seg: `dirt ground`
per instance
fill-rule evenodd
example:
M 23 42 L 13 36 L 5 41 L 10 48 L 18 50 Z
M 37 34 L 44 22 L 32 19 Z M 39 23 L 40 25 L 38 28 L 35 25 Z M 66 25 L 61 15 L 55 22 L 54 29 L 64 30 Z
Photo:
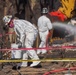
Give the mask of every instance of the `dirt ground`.
M 29 66 L 24 68 L 22 66 L 20 70 L 12 70 L 12 68 L 13 64 L 16 64 L 14 63 L 2 63 L 0 66 L 0 75 L 43 75 L 47 72 L 49 72 L 53 70 L 57 70 L 65 68 L 69 68 L 74 67 L 76 66 L 76 62 L 71 61 L 73 62 L 67 61 L 69 62 L 58 61 L 60 62 L 54 61 L 41 61 L 42 68 L 30 68 Z M 53 52 L 49 54 L 45 54 L 45 56 L 41 55 L 39 55 L 40 59 L 43 60 L 54 58 L 57 59 L 58 58 L 62 58 L 62 52 L 63 54 L 65 59 L 66 58 L 71 58 L 69 57 L 75 58 L 76 56 L 76 51 L 69 51 L 63 53 L 63 52 L 62 50 L 60 53 L 57 51 L 53 51 Z M 66 75 L 64 74 L 68 73 L 69 70 L 64 70 L 66 71 L 62 71 L 51 74 L 46 74 L 49 75 Z M 69 71 L 73 74 L 71 75 L 76 75 L 76 67 L 75 70 L 71 70 Z
M 61 62 L 43 62 L 41 63 L 42 67 L 43 68 L 29 68 L 31 67 L 22 68 L 19 70 L 12 70 L 12 65 L 4 65 L 2 70 L 0 70 L 0 75 L 41 75 L 45 74 L 45 73 L 53 70 L 57 70 L 60 69 L 65 68 L 65 65 L 66 67 L 68 62 L 65 63 Z M 50 75 L 63 75 L 67 73 L 68 71 L 67 69 L 67 71 L 57 72 L 59 73 L 47 74 Z M 72 71 L 70 71 L 72 74 L 72 75 L 76 75 L 76 70 Z M 72 63 L 75 65 L 76 65 L 76 63 Z

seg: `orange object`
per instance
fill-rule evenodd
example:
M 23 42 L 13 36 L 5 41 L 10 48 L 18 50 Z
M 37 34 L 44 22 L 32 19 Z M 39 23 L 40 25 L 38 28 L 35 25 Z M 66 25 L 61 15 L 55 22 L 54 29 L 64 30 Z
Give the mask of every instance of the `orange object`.
M 57 18 L 61 21 L 63 21 L 68 18 L 64 15 L 64 14 L 59 11 L 55 11 L 48 13 L 51 15 L 49 16 L 54 16 L 59 17 Z

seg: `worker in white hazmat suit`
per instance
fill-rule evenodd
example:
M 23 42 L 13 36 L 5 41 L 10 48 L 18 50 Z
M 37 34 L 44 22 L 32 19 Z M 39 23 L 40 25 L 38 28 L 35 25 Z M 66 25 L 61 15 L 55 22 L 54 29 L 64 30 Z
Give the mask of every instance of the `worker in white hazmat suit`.
M 7 15 L 5 16 L 4 16 L 3 20 L 5 23 L 5 25 L 8 25 L 14 27 L 15 32 L 19 38 L 18 47 L 19 48 L 24 47 L 28 48 L 32 48 L 34 42 L 36 38 L 38 31 L 36 27 L 34 25 L 27 21 L 26 20 L 18 19 L 8 15 Z M 32 50 L 27 50 L 23 51 L 23 60 L 27 60 L 28 58 L 29 57 L 34 60 L 39 60 L 39 57 L 37 55 L 35 50 L 34 49 Z M 33 61 L 33 62 L 30 66 L 30 67 L 34 67 L 39 65 L 40 63 L 40 61 Z M 27 67 L 27 62 L 23 62 L 20 64 L 18 64 L 18 66 Z
M 47 8 L 43 8 L 42 12 L 42 16 L 39 17 L 38 22 L 38 26 L 40 38 L 41 42 L 39 46 L 39 48 L 43 48 L 46 47 L 46 40 L 48 35 L 52 29 L 52 24 L 50 20 L 46 15 L 48 13 L 48 9 Z M 41 54 L 39 53 L 43 54 L 47 53 L 47 50 L 45 49 L 40 50 L 42 49 L 38 49 L 37 52 L 37 54 Z

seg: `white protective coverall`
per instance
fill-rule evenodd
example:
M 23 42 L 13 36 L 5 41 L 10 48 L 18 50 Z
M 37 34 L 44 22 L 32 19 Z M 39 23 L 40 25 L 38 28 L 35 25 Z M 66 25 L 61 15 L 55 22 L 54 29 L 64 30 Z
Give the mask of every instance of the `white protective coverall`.
M 14 25 L 14 29 L 16 33 L 20 38 L 20 40 L 19 40 L 22 44 L 23 45 L 27 48 L 32 48 L 34 42 L 36 38 L 37 34 L 38 31 L 36 27 L 29 22 L 25 20 L 14 19 L 13 21 Z M 27 60 L 28 58 L 29 57 L 34 60 L 40 59 L 39 58 L 37 55 L 35 50 L 26 50 L 24 51 L 23 52 L 23 60 Z M 41 62 L 39 61 L 35 61 L 29 66 L 32 67 L 37 65 Z M 23 62 L 18 66 L 21 66 L 26 67 L 27 66 L 27 62 Z M 25 42 L 24 40 L 25 38 Z
M 39 35 L 40 35 L 41 42 L 39 46 L 39 48 L 47 47 L 46 46 L 46 39 L 49 32 L 49 30 L 53 29 L 52 28 L 52 24 L 49 18 L 46 17 L 46 15 L 41 15 L 43 16 L 39 17 L 38 22 Z M 48 51 L 45 49 L 38 49 L 37 52 L 37 54 L 41 54 L 39 53 L 44 54 Z

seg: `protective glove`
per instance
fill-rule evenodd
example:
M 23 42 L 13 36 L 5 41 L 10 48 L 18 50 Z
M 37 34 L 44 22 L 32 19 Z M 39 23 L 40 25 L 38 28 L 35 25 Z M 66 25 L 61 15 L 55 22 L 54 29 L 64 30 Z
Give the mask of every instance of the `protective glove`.
M 18 44 L 18 48 L 22 48 L 22 43 L 20 41 Z

